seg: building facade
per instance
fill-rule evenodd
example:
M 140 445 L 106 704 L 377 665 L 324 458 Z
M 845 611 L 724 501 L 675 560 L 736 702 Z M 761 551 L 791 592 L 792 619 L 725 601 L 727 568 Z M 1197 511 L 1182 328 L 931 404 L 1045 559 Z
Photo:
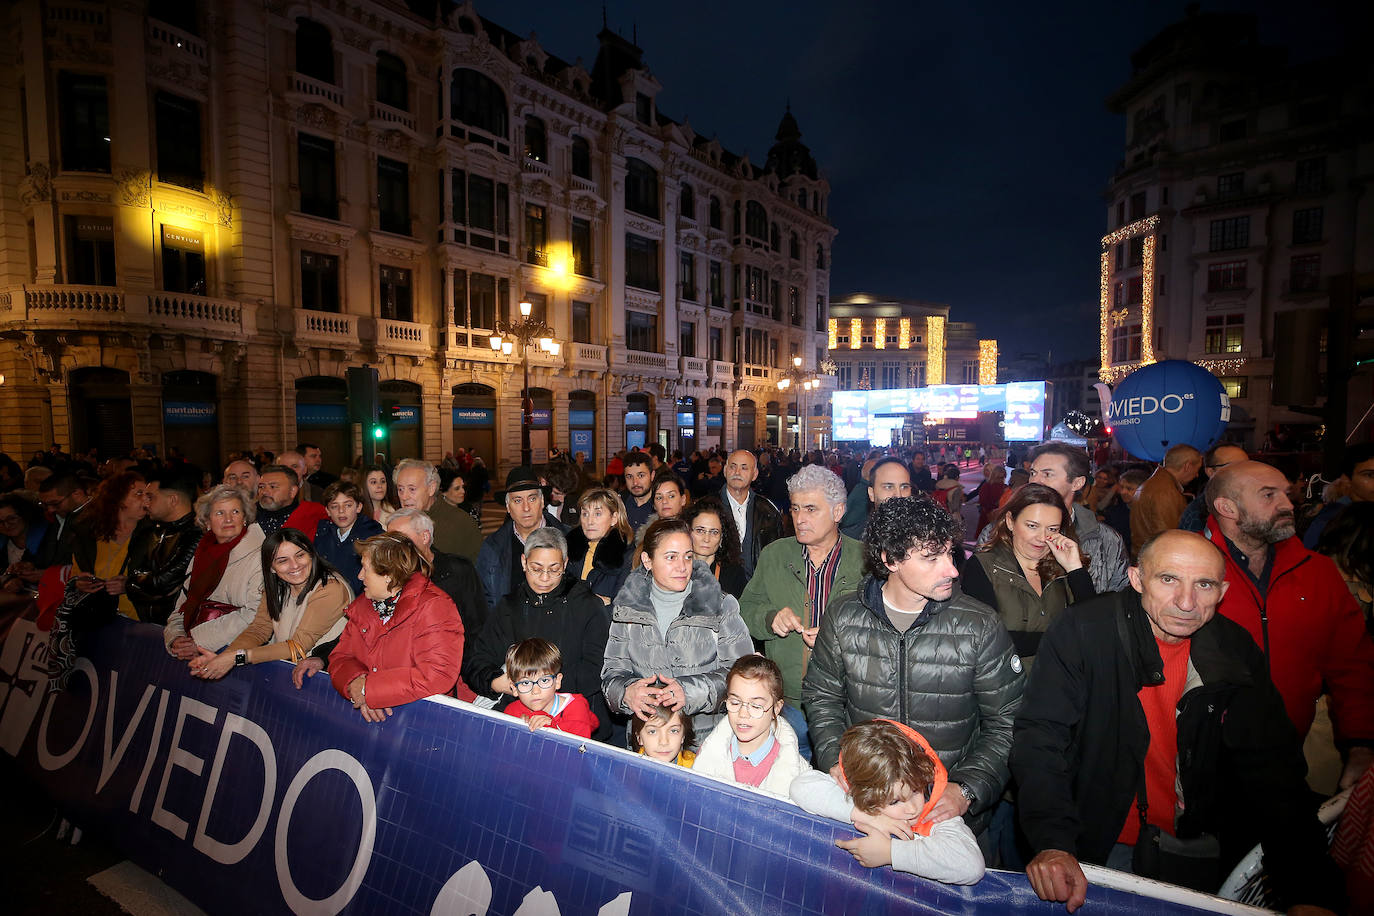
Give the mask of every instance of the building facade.
M 210 468 L 230 449 L 318 442 L 332 465 L 358 454 L 360 427 L 349 422 L 344 381 L 348 366 L 377 367 L 390 428 L 389 455 L 435 458 L 463 446 L 503 469 L 519 461 L 523 354 L 492 351 L 490 337 L 527 302 L 563 345 L 557 357 L 532 347 L 528 355 L 534 444 L 583 451 L 599 467 L 620 447 L 661 441 L 671 448 L 762 443 L 778 374 L 795 355 L 813 370 L 824 351 L 833 229 L 827 217 L 829 188 L 788 111 L 765 163 L 757 165 L 657 110 L 658 85 L 636 45 L 605 29 L 590 72 L 481 17 L 475 7 L 369 0 L 234 2 L 22 0 L 2 14 L 14 48 L 0 73 L 0 448 L 17 456 L 57 443 L 69 448 L 175 447 Z
M 1127 120 L 1125 153 L 1106 194 L 1109 233 L 1103 237 L 1099 264 L 1101 307 L 1100 377 L 1114 383 L 1137 367 L 1165 358 L 1191 360 L 1215 373 L 1231 397 L 1232 411 L 1228 439 L 1259 449 L 1276 429 L 1317 426 L 1318 418 L 1287 406 L 1319 404 L 1325 392 L 1327 367 L 1316 336 L 1331 307 L 1354 307 L 1334 301 L 1332 291 L 1345 282 L 1366 287 L 1374 264 L 1374 201 L 1362 188 L 1374 165 L 1374 114 L 1367 103 L 1374 85 L 1367 62 L 1346 57 L 1293 65 L 1280 50 L 1259 45 L 1253 16 L 1227 13 L 1195 13 L 1157 35 L 1132 56 L 1133 76 L 1108 99 L 1111 109 Z M 1369 369 L 1349 381 L 1350 430 L 1374 397 Z M 1274 383 L 1277 369 L 1321 381 L 1311 402 Z M 1299 326 L 1311 330 L 1309 355 L 1288 330 Z M 1306 323 L 1290 323 L 1294 312 L 1314 317 Z

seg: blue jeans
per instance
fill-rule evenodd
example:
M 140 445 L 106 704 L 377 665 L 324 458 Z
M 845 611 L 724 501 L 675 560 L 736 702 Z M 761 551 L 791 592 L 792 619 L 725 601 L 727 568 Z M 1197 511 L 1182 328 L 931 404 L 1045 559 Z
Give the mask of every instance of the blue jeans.
M 809 730 L 803 713 L 797 708 L 785 703 L 782 710 L 782 717 L 792 728 L 797 735 L 799 752 L 803 759 L 809 763 L 812 759 L 812 751 L 809 739 Z

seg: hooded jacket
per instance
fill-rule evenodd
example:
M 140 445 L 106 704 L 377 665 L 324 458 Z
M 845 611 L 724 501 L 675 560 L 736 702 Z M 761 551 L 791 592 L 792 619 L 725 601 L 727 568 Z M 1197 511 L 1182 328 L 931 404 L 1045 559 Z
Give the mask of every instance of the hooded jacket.
M 706 736 L 723 717 L 718 711 L 725 694 L 726 674 L 735 661 L 754 650 L 736 600 L 722 589 L 710 570 L 700 561 L 694 562 L 688 592 L 681 612 L 661 635 L 653 606 L 650 573 L 642 567 L 631 572 L 615 600 L 601 679 L 603 691 L 610 709 L 625 715 L 631 712 L 624 704 L 625 688 L 634 681 L 657 674 L 669 675 L 679 681 L 685 694 L 684 712 L 692 716 L 695 733 Z
M 1087 862 L 1104 864 L 1127 818 L 1136 816 L 1133 805 L 1150 739 L 1145 713 L 1137 695 L 1142 688 L 1163 682 L 1163 663 L 1148 620 L 1134 589 L 1096 597 L 1063 612 L 1046 633 L 1016 723 L 1010 766 L 1018 784 L 1018 818 L 1034 851 L 1064 850 Z M 1262 653 L 1240 627 L 1218 613 L 1190 638 L 1188 679 L 1177 709 L 1179 814 L 1175 832 L 1181 839 L 1212 832 L 1221 840 L 1223 869 L 1231 867 L 1259 841 L 1264 845 L 1266 867 L 1286 904 L 1309 903 L 1340 910 L 1341 876 L 1326 854 L 1326 838 L 1306 783 L 1301 744 L 1267 675 Z
M 885 613 L 881 580 L 866 578 L 862 587 L 823 617 L 803 689 L 815 765 L 824 772 L 838 763 L 840 738 L 848 726 L 876 718 L 890 718 L 923 734 L 948 771 L 948 780 L 969 786 L 977 800 L 964 817 L 975 833 L 984 827 L 1006 784 L 1013 718 L 1020 704 L 1026 678 L 1005 627 L 991 608 L 958 592 L 945 602 L 930 601 L 905 634 L 896 630 Z

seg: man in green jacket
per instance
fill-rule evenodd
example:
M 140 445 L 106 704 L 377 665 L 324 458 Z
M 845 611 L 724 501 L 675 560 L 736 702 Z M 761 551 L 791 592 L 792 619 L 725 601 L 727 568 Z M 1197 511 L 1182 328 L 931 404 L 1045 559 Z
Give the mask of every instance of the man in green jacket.
M 844 515 L 846 496 L 841 478 L 820 465 L 807 465 L 786 481 L 796 536 L 778 539 L 762 550 L 755 571 L 740 600 L 741 613 L 754 639 L 764 642 L 764 653 L 782 669 L 786 703 L 782 713 L 797 734 L 802 757 L 811 759 L 806 721 L 801 711 L 801 684 L 824 611 L 857 588 L 862 578 L 863 544 L 840 533 L 838 524 Z

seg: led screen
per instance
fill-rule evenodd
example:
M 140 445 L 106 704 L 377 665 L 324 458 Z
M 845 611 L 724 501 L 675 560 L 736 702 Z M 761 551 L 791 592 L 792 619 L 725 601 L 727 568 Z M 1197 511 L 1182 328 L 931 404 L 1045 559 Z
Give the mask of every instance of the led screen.
M 981 412 L 1004 412 L 1004 438 L 1010 441 L 1038 441 L 1043 437 L 1045 406 L 1045 382 L 1013 382 L 1002 385 L 951 385 L 920 388 L 835 392 L 832 397 L 832 417 L 835 440 L 868 440 L 875 445 L 887 445 L 891 440 L 891 430 L 902 426 L 907 417 L 913 415 L 935 415 L 958 418 L 972 418 Z

